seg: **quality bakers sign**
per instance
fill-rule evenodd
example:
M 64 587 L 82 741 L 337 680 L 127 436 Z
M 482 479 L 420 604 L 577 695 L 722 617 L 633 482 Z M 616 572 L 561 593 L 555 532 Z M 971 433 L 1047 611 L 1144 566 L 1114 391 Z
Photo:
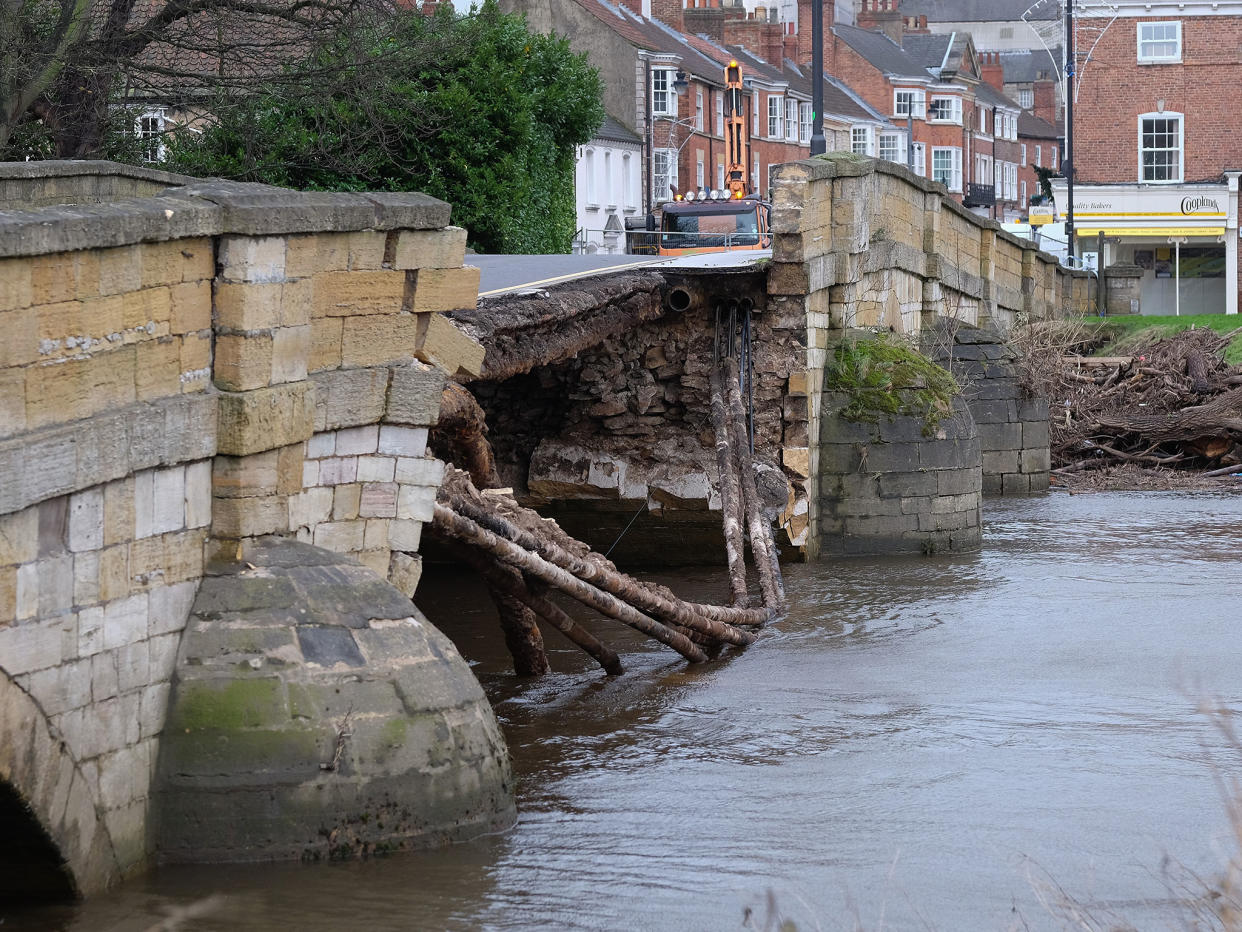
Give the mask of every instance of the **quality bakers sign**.
M 1228 188 L 1222 185 L 1084 185 L 1075 187 L 1074 218 L 1076 230 L 1084 236 L 1103 231 L 1107 235 L 1154 236 L 1217 236 L 1223 233 L 1227 216 Z M 1058 206 L 1064 204 L 1066 192 L 1064 181 L 1053 180 L 1053 191 Z M 1058 209 L 1058 219 L 1064 220 L 1063 210 Z

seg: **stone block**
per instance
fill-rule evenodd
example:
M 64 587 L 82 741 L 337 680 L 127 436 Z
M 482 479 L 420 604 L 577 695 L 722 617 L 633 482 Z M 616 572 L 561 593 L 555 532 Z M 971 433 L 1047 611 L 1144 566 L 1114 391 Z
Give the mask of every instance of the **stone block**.
M 1029 494 L 1030 490 L 1030 477 L 1026 475 L 1014 473 L 1007 473 L 1002 478 L 1002 484 L 1003 494 L 1008 495 Z
M 995 400 L 983 400 L 973 401 L 969 404 L 969 408 L 975 420 L 977 425 L 1010 423 L 1018 420 L 1017 415 L 1018 403 L 1012 399 L 999 399 Z
M 306 455 L 308 459 L 320 459 L 333 456 L 335 452 L 336 429 L 330 429 L 325 432 L 316 432 L 307 442 Z
M 440 314 L 431 313 L 419 315 L 418 331 L 414 355 L 424 362 L 439 364 L 450 376 L 456 376 L 460 371 L 475 377 L 481 374 L 485 355 L 484 347 L 475 339 L 456 327 L 451 320 Z
M 464 263 L 467 234 L 464 229 L 450 226 L 440 230 L 399 230 L 389 234 L 390 265 L 396 269 L 445 268 L 458 268 Z
M 392 482 L 368 482 L 361 485 L 358 516 L 368 518 L 391 518 L 397 516 L 397 496 L 398 486 Z
M 1001 473 L 985 473 L 982 477 L 982 493 L 985 495 L 998 495 L 1003 494 L 1003 477 Z
M 94 606 L 80 610 L 78 617 L 78 641 L 76 651 L 77 656 L 85 658 L 90 657 L 104 650 L 104 623 L 105 615 L 103 606 Z M 96 695 L 96 699 L 104 698 Z
M 69 622 L 63 615 L 61 618 L 0 627 L 0 656 L 4 659 L 3 668 L 8 675 L 14 677 L 35 671 L 55 667 L 64 660 L 63 642 L 60 633 Z
M 38 508 L 27 508 L 15 513 L 0 516 L 0 566 L 30 562 L 36 558 L 39 550 L 38 541 L 39 524 Z
M 136 643 L 148 637 L 149 602 L 147 593 L 140 593 L 125 598 L 112 601 L 105 605 L 104 610 L 103 645 L 105 649 L 114 649 Z
M 394 367 L 391 371 L 391 381 L 388 387 L 387 402 L 383 417 L 388 423 L 412 426 L 432 426 L 437 422 L 445 380 L 445 373 L 437 368 L 425 366 L 415 362 L 409 365 Z
M 415 458 L 403 457 L 396 460 L 395 481 L 407 485 L 429 486 L 437 488 L 442 484 L 445 468 L 445 464 L 441 461 L 429 458 Z
M 1029 485 L 1031 493 L 1039 493 L 1048 492 L 1050 485 L 1050 477 L 1048 473 L 1034 473 L 1029 476 Z
M 108 482 L 104 487 L 104 546 L 109 546 L 134 539 L 136 525 L 135 502 L 135 481 L 134 477 Z
M 144 470 L 134 475 L 133 494 L 134 516 L 134 539 L 146 538 L 154 534 L 155 510 L 154 491 L 155 487 L 154 478 L 155 470 Z
M 210 524 L 212 501 L 212 460 L 204 460 L 185 466 L 185 527 L 190 529 L 206 527 Z
M 142 688 L 148 684 L 150 675 L 149 641 L 143 640 L 117 649 L 118 690 L 123 693 Z
M 937 477 L 941 471 L 928 472 L 896 473 L 883 474 L 879 475 L 879 496 L 886 497 L 934 496 L 939 495 Z
M 400 591 L 409 598 L 414 599 L 422 571 L 422 560 L 420 555 L 400 552 L 391 554 L 388 576 L 389 581 Z
M 37 590 L 38 594 L 37 611 L 39 616 L 45 618 L 64 614 L 72 610 L 74 602 L 74 588 L 75 580 L 72 554 L 65 553 L 54 556 L 42 558 L 34 564 L 37 574 Z
M 131 592 L 131 580 L 129 570 L 129 544 L 122 543 L 99 552 L 99 598 L 104 601 L 108 601 L 125 597 Z
M 0 567 L 0 626 L 10 625 L 16 619 L 17 587 L 17 566 Z
M 312 436 L 314 415 L 313 388 L 309 382 L 303 381 L 237 393 L 226 392 L 219 395 L 218 450 L 223 454 L 241 456 L 302 442 Z
M 341 456 L 355 456 L 373 454 L 379 449 L 379 426 L 374 424 L 352 428 L 339 430 L 336 437 L 336 455 Z
M 358 517 L 361 499 L 361 485 L 357 483 L 350 483 L 333 486 L 333 500 L 332 519 L 336 521 L 351 520 Z
M 477 303 L 481 271 L 478 267 L 465 266 L 458 268 L 422 268 L 412 273 L 414 288 L 411 310 L 421 313 L 430 313 L 459 310 L 474 309 Z
M 392 550 L 407 553 L 417 553 L 419 546 L 423 522 L 418 520 L 405 520 L 397 519 L 391 521 L 389 525 L 389 545 Z
M 784 467 L 799 477 L 806 478 L 811 475 L 809 447 L 795 448 L 787 447 L 782 450 L 782 462 Z
M 315 274 L 311 279 L 313 288 L 312 317 L 350 317 L 358 315 L 388 315 L 410 310 L 410 288 L 405 271 L 376 269 L 365 271 L 326 271 Z
M 1019 454 L 1017 450 L 1004 450 L 1006 451 L 984 452 L 982 459 L 982 467 L 984 476 L 1017 473 L 1019 465 Z
M 146 401 L 177 395 L 181 392 L 181 340 L 174 337 L 163 337 L 156 340 L 139 343 L 135 350 L 135 393 L 137 400 Z
M 312 338 L 310 356 L 308 362 L 308 370 L 312 372 L 338 368 L 342 362 L 343 322 L 341 318 L 314 318 L 311 323 Z
M 272 353 L 271 368 L 269 380 L 270 384 L 279 384 L 302 381 L 307 377 L 312 340 L 311 328 L 309 324 L 302 326 L 280 327 L 272 331 Z
M 31 275 L 32 265 L 30 258 L 13 258 L 0 261 L 0 312 L 30 306 L 33 301 L 32 279 Z
M 142 287 L 147 288 L 181 282 L 183 278 L 183 269 L 185 258 L 182 253 L 182 243 L 175 241 L 152 243 L 145 243 L 140 247 Z
M 338 457 L 320 461 L 319 482 L 320 486 L 334 486 L 345 483 L 351 483 L 356 481 L 357 471 L 357 457 Z
M 218 498 L 261 497 L 278 493 L 278 451 L 274 450 L 243 457 L 217 456 L 212 463 L 212 494 Z
M 179 632 L 184 628 L 189 615 L 198 586 L 198 580 L 190 580 L 170 585 L 154 587 L 149 593 L 149 630 L 152 637 Z
M 184 467 L 178 466 L 166 469 L 156 470 L 153 476 L 153 500 L 152 533 L 161 534 L 181 530 L 185 527 L 185 506 L 186 496 Z
M 0 342 L 0 368 L 26 365 L 39 359 L 40 329 L 37 312 L 34 308 L 0 312 L 0 327 L 6 338 Z
M 873 443 L 868 446 L 866 454 L 862 459 L 861 471 L 876 473 L 894 472 L 899 473 L 909 473 L 918 471 L 920 467 L 929 465 L 921 461 L 920 453 L 928 447 L 934 445 L 933 441 L 926 443 Z
M 397 500 L 395 517 L 404 520 L 430 521 L 433 515 L 437 489 L 433 487 L 402 485 Z
M 1029 474 L 1046 472 L 1050 471 L 1050 451 L 1046 446 L 1041 448 L 1027 449 L 1021 451 L 1019 459 L 1019 472 Z
M 973 438 L 957 440 L 951 439 L 927 442 L 918 446 L 919 463 L 922 467 L 932 469 L 955 468 L 977 468 L 980 462 L 981 450 L 978 440 Z
M 1020 402 L 1018 413 L 1018 418 L 1024 422 L 1044 420 L 1049 419 L 1049 403 L 1047 399 L 1027 399 Z
M 1022 446 L 1022 429 L 1020 423 L 987 423 L 978 425 L 978 435 L 981 448 L 986 451 L 1016 450 Z
M 285 277 L 286 249 L 286 238 L 281 236 L 253 237 L 224 235 L 219 238 L 217 263 L 220 268 L 220 277 L 227 282 L 267 283 L 282 282 Z
M 10 436 L 24 432 L 27 426 L 26 417 L 25 374 L 19 369 L 6 371 L 0 370 L 0 437 Z
M 388 536 L 389 520 L 381 518 L 367 519 L 364 535 L 364 547 L 366 551 L 373 551 L 382 549 L 388 551 Z M 387 573 L 387 564 L 380 573 L 381 577 Z
M 425 456 L 428 434 L 427 428 L 415 428 L 384 424 L 380 426 L 378 437 L 378 452 L 384 455 L 407 458 L 417 458 Z
M 351 520 L 347 521 L 334 521 L 316 526 L 313 535 L 314 545 L 339 553 L 346 553 L 363 550 L 364 546 L 364 538 L 366 522 L 361 520 Z
M 936 470 L 933 474 L 936 480 L 936 494 L 942 496 L 954 496 L 980 492 L 982 488 L 982 470 L 978 468 L 970 469 L 956 469 Z
M 163 731 L 171 687 L 167 682 L 157 682 L 143 688 L 140 704 L 140 733 L 144 739 L 157 736 Z
M 396 459 L 392 457 L 380 456 L 363 456 L 358 459 L 356 478 L 359 483 L 390 483 L 394 481 L 395 473 Z
M 315 388 L 315 431 L 328 431 L 364 424 L 377 424 L 384 415 L 388 391 L 389 369 L 382 367 L 370 368 L 348 369 L 315 373 L 312 377 Z
M 1026 449 L 1047 447 L 1049 443 L 1049 425 L 1047 419 L 1038 421 L 1026 421 L 1021 424 L 1022 442 L 1022 447 Z
M 392 313 L 346 318 L 343 323 L 341 338 L 341 365 L 350 367 L 371 366 L 385 366 L 391 363 L 405 361 L 418 350 L 420 318 L 415 315 L 403 313 Z
M 216 386 L 224 391 L 237 392 L 268 386 L 273 369 L 273 341 L 271 333 L 257 332 L 248 334 L 217 334 L 216 339 L 213 375 Z
M 274 495 L 261 498 L 215 499 L 213 510 L 211 532 L 214 537 L 227 539 L 285 533 L 289 530 L 289 510 L 287 497 Z

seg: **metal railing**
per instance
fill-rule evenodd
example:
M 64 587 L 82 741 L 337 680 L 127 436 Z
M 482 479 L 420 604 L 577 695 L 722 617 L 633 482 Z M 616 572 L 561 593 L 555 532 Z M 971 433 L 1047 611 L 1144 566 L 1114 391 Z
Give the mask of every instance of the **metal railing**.
M 963 206 L 968 207 L 989 207 L 994 205 L 996 201 L 996 189 L 994 185 L 988 185 L 972 183 L 967 183 Z

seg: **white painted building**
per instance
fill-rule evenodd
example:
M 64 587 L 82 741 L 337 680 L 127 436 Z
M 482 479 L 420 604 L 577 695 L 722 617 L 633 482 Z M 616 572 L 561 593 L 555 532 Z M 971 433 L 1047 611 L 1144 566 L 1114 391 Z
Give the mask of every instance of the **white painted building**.
M 643 147 L 642 139 L 609 116 L 589 143 L 578 148 L 575 175 L 577 226 L 573 247 L 575 253 L 625 253 L 625 220 L 641 214 L 643 193 L 642 175 Z

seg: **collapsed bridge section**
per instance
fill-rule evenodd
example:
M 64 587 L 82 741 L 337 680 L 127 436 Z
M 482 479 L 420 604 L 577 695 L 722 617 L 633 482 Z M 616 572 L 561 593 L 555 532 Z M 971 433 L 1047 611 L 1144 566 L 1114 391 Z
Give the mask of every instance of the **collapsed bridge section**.
M 749 453 L 753 439 L 754 472 L 768 516 L 777 520 L 786 555 L 804 541 L 806 504 L 806 422 L 805 398 L 789 382 L 806 324 L 779 321 L 766 311 L 766 275 L 757 270 L 659 271 L 647 269 L 485 300 L 454 318 L 487 348 L 481 374 L 467 383 L 485 417 L 499 481 L 576 536 L 630 564 L 725 562 L 726 542 L 721 533 L 721 502 L 716 433 L 711 417 L 712 374 L 733 309 L 733 352 L 737 355 Z

